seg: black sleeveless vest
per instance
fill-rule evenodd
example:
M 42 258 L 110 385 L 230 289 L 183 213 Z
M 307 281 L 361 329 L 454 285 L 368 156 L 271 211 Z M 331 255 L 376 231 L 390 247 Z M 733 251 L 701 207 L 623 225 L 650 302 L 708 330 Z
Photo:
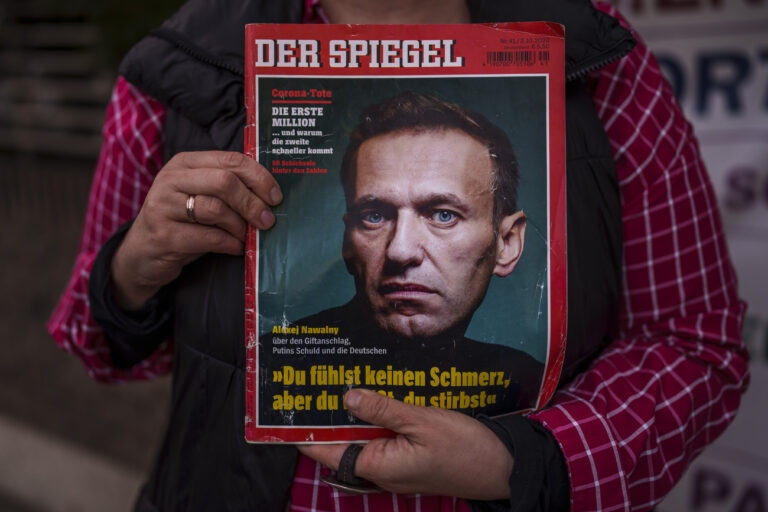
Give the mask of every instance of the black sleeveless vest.
M 210 254 L 187 266 L 175 284 L 173 337 L 175 341 L 172 408 L 166 435 L 154 469 L 137 505 L 137 510 L 283 510 L 293 477 L 296 450 L 292 447 L 247 445 L 244 440 L 244 329 L 243 258 Z M 549 20 L 566 25 L 566 120 L 568 247 L 568 341 L 561 384 L 582 371 L 610 340 L 618 320 L 622 254 L 621 210 L 618 186 L 610 145 L 581 79 L 591 71 L 626 55 L 635 45 L 631 35 L 612 18 L 595 10 L 588 0 L 477 0 L 468 2 L 474 22 L 532 21 Z M 192 0 L 156 31 L 136 45 L 125 58 L 119 71 L 127 80 L 168 107 L 164 142 L 166 159 L 180 151 L 215 149 L 242 151 L 245 116 L 243 80 L 244 23 L 255 22 L 301 22 L 304 0 L 252 0 L 248 1 Z

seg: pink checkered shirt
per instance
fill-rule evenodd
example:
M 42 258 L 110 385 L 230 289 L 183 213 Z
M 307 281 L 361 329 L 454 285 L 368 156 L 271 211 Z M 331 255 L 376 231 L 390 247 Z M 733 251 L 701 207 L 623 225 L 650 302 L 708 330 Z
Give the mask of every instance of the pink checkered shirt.
M 745 306 L 737 297 L 736 277 L 730 262 L 715 197 L 691 129 L 649 49 L 641 41 L 630 55 L 590 76 L 590 94 L 612 144 L 621 189 L 624 238 L 623 296 L 619 335 L 580 377 L 560 391 L 547 408 L 530 416 L 550 429 L 565 455 L 570 478 L 572 511 L 642 510 L 657 504 L 677 481 L 692 459 L 723 431 L 733 418 L 748 380 L 747 354 L 739 333 Z M 103 382 L 144 379 L 167 373 L 172 366 L 171 341 L 164 342 L 151 357 L 127 371 L 113 367 L 103 333 L 90 315 L 88 296 L 89 273 L 99 248 L 120 224 L 136 216 L 162 162 L 164 107 L 119 77 L 107 112 L 102 149 L 93 183 L 83 235 L 70 282 L 47 326 L 59 346 L 81 358 L 92 377 Z M 466 502 L 448 497 L 380 494 L 363 497 L 340 494 L 318 480 L 329 470 L 302 456 L 294 477 L 291 506 L 295 511 L 424 510 L 468 509 Z M 613 7 L 599 3 L 598 8 L 618 17 Z

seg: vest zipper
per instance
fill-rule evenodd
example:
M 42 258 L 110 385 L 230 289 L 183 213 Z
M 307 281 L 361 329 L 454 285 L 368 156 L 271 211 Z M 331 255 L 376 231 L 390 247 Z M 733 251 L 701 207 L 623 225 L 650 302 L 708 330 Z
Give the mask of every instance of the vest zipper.
M 566 82 L 571 82 L 584 77 L 590 73 L 607 65 L 619 60 L 629 54 L 636 45 L 636 41 L 633 39 L 624 39 L 617 44 L 615 49 L 610 52 L 609 56 L 599 60 L 593 64 L 589 64 L 576 70 L 566 74 Z
M 184 38 L 181 34 L 161 27 L 150 32 L 150 35 L 160 38 L 172 44 L 190 56 L 204 63 L 227 70 L 239 76 L 244 77 L 244 69 L 234 64 L 231 60 L 219 58 L 198 47 Z

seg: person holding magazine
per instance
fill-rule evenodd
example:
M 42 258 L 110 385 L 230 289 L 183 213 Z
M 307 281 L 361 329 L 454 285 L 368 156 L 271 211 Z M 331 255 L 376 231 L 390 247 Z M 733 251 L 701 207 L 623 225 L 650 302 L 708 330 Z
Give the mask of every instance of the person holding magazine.
M 660 502 L 694 457 L 733 419 L 747 381 L 747 354 L 739 334 L 745 306 L 739 301 L 714 196 L 693 135 L 648 49 L 615 18 L 611 7 L 582 0 L 505 1 L 357 0 L 234 2 L 192 1 L 127 54 L 110 104 L 83 237 L 71 280 L 48 326 L 58 345 L 82 358 L 94 379 L 107 381 L 139 379 L 174 371 L 174 396 L 168 429 L 155 466 L 136 504 L 136 510 L 285 510 L 400 510 L 484 509 L 541 510 L 647 509 Z M 243 156 L 242 26 L 251 22 L 418 23 L 510 22 L 550 20 L 566 26 L 566 125 L 568 192 L 568 346 L 560 389 L 548 406 L 527 416 L 493 420 L 440 409 L 411 406 L 365 390 L 351 390 L 344 399 L 349 411 L 360 419 L 396 431 L 398 438 L 374 440 L 356 453 L 338 445 L 280 446 L 247 446 L 244 440 L 242 248 L 246 224 L 268 230 L 276 220 L 270 210 L 283 199 L 274 179 L 258 163 Z M 320 479 L 338 468 L 337 480 L 355 485 L 362 477 L 384 490 L 367 496 L 338 493 Z

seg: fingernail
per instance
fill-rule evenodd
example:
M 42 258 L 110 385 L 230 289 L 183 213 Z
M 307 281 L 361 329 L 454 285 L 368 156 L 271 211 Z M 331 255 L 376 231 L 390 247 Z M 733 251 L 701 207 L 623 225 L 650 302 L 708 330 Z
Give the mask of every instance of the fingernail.
M 271 227 L 274 222 L 275 218 L 271 211 L 267 210 L 264 210 L 261 215 L 260 217 L 262 224 L 265 228 Z
M 282 201 L 283 197 L 282 193 L 278 187 L 273 187 L 270 192 L 270 197 L 273 204 L 278 204 Z
M 356 408 L 362 397 L 362 392 L 354 389 L 347 392 L 344 397 L 344 402 L 348 409 Z

